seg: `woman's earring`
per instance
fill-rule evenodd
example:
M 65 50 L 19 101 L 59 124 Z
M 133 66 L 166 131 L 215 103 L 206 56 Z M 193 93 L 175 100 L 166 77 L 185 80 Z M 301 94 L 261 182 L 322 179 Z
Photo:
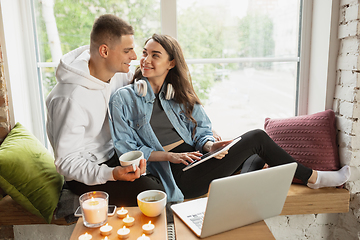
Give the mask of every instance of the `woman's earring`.
M 165 97 L 166 100 L 171 100 L 174 96 L 175 95 L 175 91 L 171 83 L 168 83 L 167 85 L 167 89 Z
M 136 94 L 141 97 L 145 97 L 147 93 L 147 84 L 145 80 L 137 80 L 134 82 L 134 86 Z

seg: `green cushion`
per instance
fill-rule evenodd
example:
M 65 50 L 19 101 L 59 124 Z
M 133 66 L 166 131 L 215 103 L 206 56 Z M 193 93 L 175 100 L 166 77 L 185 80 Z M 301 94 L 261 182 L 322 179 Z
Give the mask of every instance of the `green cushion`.
M 24 127 L 19 123 L 17 123 L 0 146 L 0 187 L 18 203 L 30 212 L 45 219 L 50 224 L 53 214 L 58 202 L 63 182 L 63 177 L 57 173 L 54 163 L 54 158 L 44 146 Z
M 0 200 L 4 197 L 4 193 L 2 189 L 0 187 Z

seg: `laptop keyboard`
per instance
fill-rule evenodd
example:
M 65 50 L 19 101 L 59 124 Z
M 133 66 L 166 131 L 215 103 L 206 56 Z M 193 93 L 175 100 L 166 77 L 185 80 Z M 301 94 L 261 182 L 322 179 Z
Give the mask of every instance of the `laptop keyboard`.
M 186 217 L 189 218 L 200 230 L 202 227 L 204 215 L 204 212 L 200 212 L 200 213 L 189 215 Z

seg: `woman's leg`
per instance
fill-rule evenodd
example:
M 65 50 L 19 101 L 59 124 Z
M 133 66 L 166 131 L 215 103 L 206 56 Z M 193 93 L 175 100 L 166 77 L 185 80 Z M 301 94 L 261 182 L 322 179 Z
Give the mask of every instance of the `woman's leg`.
M 254 171 L 262 169 L 265 165 L 265 161 L 256 154 L 255 154 L 251 156 L 243 163 L 243 165 L 241 169 L 241 173 L 245 173 Z
M 234 146 L 230 150 L 228 155 L 230 154 L 233 156 L 245 155 L 250 154 L 256 154 L 266 163 L 270 166 L 276 166 L 294 162 L 296 162 L 295 159 L 284 150 L 280 147 L 269 137 L 265 131 L 261 130 L 255 130 L 247 132 L 243 135 L 241 140 Z M 312 169 L 309 168 L 299 163 L 295 173 L 295 177 L 301 180 L 306 184 L 312 173 Z
M 186 198 L 193 198 L 205 194 L 211 181 L 214 179 L 231 175 L 240 169 L 246 159 L 255 154 L 256 154 L 270 166 L 276 166 L 296 162 L 287 152 L 280 147 L 262 130 L 253 130 L 242 135 L 242 139 L 231 148 L 226 156 L 220 160 L 213 158 L 201 164 L 186 171 L 181 170 L 186 166 L 182 164 L 171 164 L 172 171 L 176 182 L 182 191 Z M 350 171 L 348 166 L 344 166 L 340 171 L 315 171 L 297 162 L 298 165 L 295 173 L 295 177 L 301 180 L 306 184 L 313 174 L 319 175 L 315 185 L 307 185 L 312 188 L 338 186 L 347 181 L 350 175 Z M 175 152 L 180 152 L 193 151 L 194 149 L 189 144 L 186 150 L 183 144 L 173 150 Z
M 184 172 L 182 169 L 186 166 L 181 164 L 171 164 L 174 177 L 177 184 L 184 194 L 186 198 L 190 198 L 199 196 L 207 192 L 210 182 L 215 179 L 231 175 L 237 170 L 240 169 L 244 161 L 254 154 L 258 154 L 265 162 L 271 166 L 275 166 L 293 162 L 296 162 L 292 157 L 281 148 L 262 130 L 255 130 L 244 134 L 241 140 L 232 147 L 224 158 L 220 160 L 213 158 L 203 163 Z M 312 175 L 312 170 L 298 163 L 298 165 L 295 176 L 307 183 L 308 178 Z M 193 151 L 192 147 L 188 145 L 188 149 L 184 148 L 183 144 L 173 150 L 175 152 Z M 184 149 L 180 149 L 181 146 Z
M 178 186 L 186 198 L 192 198 L 200 196 L 207 193 L 209 185 L 212 180 L 232 175 L 236 170 L 241 168 L 242 161 L 232 161 L 227 156 L 220 160 L 213 158 L 208 160 L 203 163 L 192 168 L 186 171 L 181 170 L 186 166 L 183 164 L 176 164 L 170 163 L 173 175 Z M 187 152 L 196 151 L 193 147 L 185 143 L 170 151 L 173 152 Z
M 295 177 L 301 180 L 311 188 L 332 187 L 341 185 L 347 181 L 350 176 L 350 170 L 349 166 L 345 166 L 341 169 L 337 171 L 315 171 L 299 163 L 295 173 Z M 265 162 L 271 166 L 275 166 L 293 162 L 297 162 L 289 154 L 275 143 L 264 131 L 260 130 L 255 130 L 248 133 L 244 134 L 244 137 L 249 134 L 249 138 L 259 143 L 259 145 L 255 146 L 256 152 Z M 241 148 L 237 148 L 233 151 L 241 151 Z M 246 144 L 252 145 L 249 139 Z

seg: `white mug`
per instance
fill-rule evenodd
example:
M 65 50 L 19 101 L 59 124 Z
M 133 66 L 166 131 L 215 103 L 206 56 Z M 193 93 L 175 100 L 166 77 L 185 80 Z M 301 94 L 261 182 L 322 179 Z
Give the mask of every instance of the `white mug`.
M 139 166 L 140 162 L 140 160 L 144 158 L 144 156 L 142 152 L 140 151 L 131 151 L 121 155 L 119 158 L 119 159 L 121 166 L 125 166 L 132 165 Z

